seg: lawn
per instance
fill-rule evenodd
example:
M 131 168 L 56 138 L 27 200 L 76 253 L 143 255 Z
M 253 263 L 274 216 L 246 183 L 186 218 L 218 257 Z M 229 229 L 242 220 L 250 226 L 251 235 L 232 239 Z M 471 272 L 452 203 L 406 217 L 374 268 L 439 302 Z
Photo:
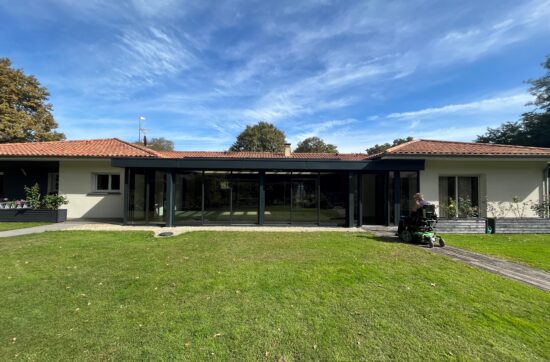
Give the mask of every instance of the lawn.
M 307 360 L 520 360 L 550 360 L 550 294 L 534 288 L 464 265 L 415 246 L 379 241 L 362 233 L 292 233 L 196 232 L 165 239 L 140 232 L 91 232 L 63 231 L 0 239 L 0 346 L 0 360 L 220 360 L 302 361 Z
M 476 252 L 490 255 L 524 264 L 545 270 L 550 271 L 550 234 L 495 234 L 489 235 L 485 234 L 477 235 L 460 235 L 454 234 L 444 236 L 445 241 L 450 245 L 462 248 Z
M 0 232 L 4 231 L 27 228 L 32 227 L 45 225 L 50 223 L 40 222 L 0 222 Z

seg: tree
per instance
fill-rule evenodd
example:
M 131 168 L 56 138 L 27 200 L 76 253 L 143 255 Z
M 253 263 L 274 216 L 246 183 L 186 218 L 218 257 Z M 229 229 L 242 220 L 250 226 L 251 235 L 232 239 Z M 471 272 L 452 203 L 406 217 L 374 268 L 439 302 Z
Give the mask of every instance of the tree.
M 264 152 L 283 152 L 286 140 L 284 132 L 275 127 L 273 124 L 266 122 L 260 122 L 255 125 L 247 125 L 245 130 L 239 134 L 235 143 L 231 146 L 229 150 L 235 152 L 243 151 Z
M 381 153 L 392 147 L 408 142 L 412 141 L 413 137 L 408 136 L 410 137 L 405 138 L 401 138 L 395 139 L 393 140 L 392 144 L 388 143 L 382 144 L 376 144 L 366 150 L 367 154 L 371 155 Z
M 294 152 L 301 153 L 337 153 L 337 146 L 332 144 L 328 144 L 318 137 L 309 137 L 298 143 L 298 144 Z
M 153 150 L 160 151 L 173 151 L 174 149 L 174 142 L 163 137 L 159 137 L 157 138 L 151 138 L 151 139 L 147 141 L 147 147 Z M 139 141 L 138 141 L 134 144 L 143 145 L 143 143 Z
M 534 97 L 534 101 L 527 104 L 536 106 L 533 111 L 522 114 L 520 120 L 513 122 L 507 122 L 496 128 L 488 128 L 486 134 L 477 136 L 476 142 L 486 143 L 505 144 L 541 147 L 550 147 L 550 55 L 542 65 L 548 71 L 545 75 L 538 79 L 526 81 L 531 84 L 530 92 Z
M 41 86 L 38 80 L 33 75 L 25 75 L 21 70 L 12 68 L 10 59 L 0 57 L 0 143 L 15 142 L 27 142 L 60 140 L 65 138 L 64 134 L 54 131 L 58 126 L 51 113 L 53 106 L 48 102 L 49 94 L 47 89 Z

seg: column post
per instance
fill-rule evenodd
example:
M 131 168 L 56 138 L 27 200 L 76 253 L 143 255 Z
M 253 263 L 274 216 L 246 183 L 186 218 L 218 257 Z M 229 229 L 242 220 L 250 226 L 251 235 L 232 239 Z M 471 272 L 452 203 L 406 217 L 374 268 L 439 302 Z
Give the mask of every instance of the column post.
M 265 201 L 265 171 L 259 171 L 259 195 L 258 216 L 258 224 L 260 225 L 264 225 Z
M 400 205 L 401 197 L 401 182 L 400 171 L 394 171 L 394 221 L 395 225 L 398 225 L 400 220 L 401 212 L 401 203 Z
M 130 170 L 129 168 L 125 168 L 124 173 L 124 183 L 123 204 L 123 224 L 126 225 L 128 224 L 129 214 L 129 198 L 130 186 L 129 188 L 130 182 Z
M 173 170 L 166 173 L 166 196 L 165 217 L 166 227 L 173 227 L 174 219 L 174 201 L 175 197 L 174 188 L 174 179 L 175 179 Z
M 346 223 L 347 227 L 353 227 L 354 225 L 354 198 L 353 179 L 354 173 L 350 171 L 349 171 L 347 175 L 347 183 L 348 195 L 347 199 L 346 218 Z

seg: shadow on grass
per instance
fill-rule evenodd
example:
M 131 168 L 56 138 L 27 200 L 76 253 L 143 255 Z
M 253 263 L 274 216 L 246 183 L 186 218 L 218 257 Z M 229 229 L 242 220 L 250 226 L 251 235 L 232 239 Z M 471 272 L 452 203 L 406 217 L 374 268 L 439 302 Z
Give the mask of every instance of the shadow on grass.
M 402 241 L 399 237 L 395 236 L 386 236 L 371 234 L 361 234 L 355 236 L 361 238 L 366 238 L 380 242 L 387 243 L 396 243 L 403 244 L 420 247 L 427 248 L 428 248 L 428 244 L 416 243 L 409 243 Z

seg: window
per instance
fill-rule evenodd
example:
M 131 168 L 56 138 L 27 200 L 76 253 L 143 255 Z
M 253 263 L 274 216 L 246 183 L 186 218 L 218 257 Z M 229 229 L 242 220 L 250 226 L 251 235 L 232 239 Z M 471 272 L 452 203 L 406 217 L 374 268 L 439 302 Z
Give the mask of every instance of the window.
M 54 194 L 58 193 L 59 189 L 59 174 L 57 173 L 48 173 L 47 193 L 50 194 Z
M 453 218 L 479 217 L 479 178 L 476 176 L 445 176 L 439 178 L 439 202 L 440 216 L 444 217 Z
M 94 192 L 120 192 L 120 174 L 93 174 L 94 184 Z

